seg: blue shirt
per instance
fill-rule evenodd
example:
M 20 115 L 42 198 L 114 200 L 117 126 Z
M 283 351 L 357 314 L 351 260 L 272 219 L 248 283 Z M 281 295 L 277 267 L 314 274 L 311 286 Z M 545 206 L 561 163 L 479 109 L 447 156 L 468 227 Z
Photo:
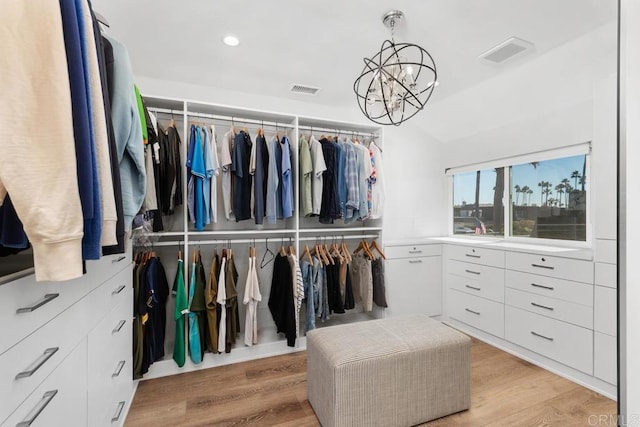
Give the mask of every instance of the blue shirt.
M 197 127 L 195 133 L 195 139 L 191 169 L 194 181 L 194 208 L 195 224 L 196 230 L 200 231 L 204 229 L 205 204 L 203 192 L 204 182 L 206 175 L 204 160 L 204 152 L 203 147 L 202 134 L 199 127 Z
M 288 137 L 284 136 L 282 139 L 282 218 L 288 218 L 293 216 L 293 194 L 291 170 L 291 157 L 290 146 Z

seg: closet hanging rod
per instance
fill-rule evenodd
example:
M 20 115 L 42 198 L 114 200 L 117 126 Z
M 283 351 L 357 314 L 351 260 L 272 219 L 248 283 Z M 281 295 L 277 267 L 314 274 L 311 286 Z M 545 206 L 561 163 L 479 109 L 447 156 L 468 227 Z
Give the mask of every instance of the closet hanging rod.
M 355 130 L 347 130 L 336 128 L 325 128 L 313 126 L 299 125 L 297 129 L 302 130 L 317 132 L 322 132 L 334 134 L 350 135 L 367 136 L 378 138 L 381 136 L 377 133 L 367 132 L 363 132 Z
M 156 107 L 147 107 L 150 112 L 166 114 L 177 115 L 182 115 L 184 114 L 184 110 L 178 110 L 168 109 Z
M 219 115 L 210 114 L 202 113 L 188 112 L 188 118 L 196 117 L 201 118 L 206 118 L 223 121 L 232 122 L 240 124 L 252 124 L 263 125 L 276 126 L 279 128 L 284 128 L 293 129 L 296 127 L 293 125 L 280 123 L 278 122 L 269 121 L 253 119 L 248 119 L 240 117 L 223 116 Z
M 214 237 L 218 236 L 239 235 L 281 235 L 279 234 L 287 235 L 291 235 L 296 232 L 293 230 L 219 230 L 217 231 L 189 231 L 188 234 L 190 238 L 201 236 L 205 236 Z M 275 237 L 268 237 L 271 238 L 278 238 L 277 236 Z
M 298 231 L 302 234 L 337 234 L 359 232 L 371 232 L 382 231 L 382 227 L 356 227 L 350 228 L 344 227 L 346 228 L 319 228 L 315 229 L 311 228 L 307 229 L 301 229 Z
M 301 237 L 297 240 L 302 241 L 316 241 L 333 240 L 337 241 L 346 240 L 359 240 L 372 238 L 375 239 L 380 238 L 380 236 L 375 234 L 355 235 L 345 235 L 336 234 L 332 235 L 328 235 L 309 237 Z

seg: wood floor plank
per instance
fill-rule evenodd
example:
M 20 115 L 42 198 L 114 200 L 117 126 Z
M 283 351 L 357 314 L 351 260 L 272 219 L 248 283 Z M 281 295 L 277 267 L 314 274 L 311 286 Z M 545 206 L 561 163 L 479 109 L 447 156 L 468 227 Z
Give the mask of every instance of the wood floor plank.
M 313 427 L 320 426 L 307 399 L 306 384 L 306 352 L 298 352 L 285 355 L 140 382 L 125 425 L 130 427 L 254 426 Z M 472 402 L 469 410 L 424 424 L 424 426 L 474 426 L 588 426 L 589 416 L 611 415 L 616 413 L 616 402 L 480 341 L 474 339 L 472 346 Z

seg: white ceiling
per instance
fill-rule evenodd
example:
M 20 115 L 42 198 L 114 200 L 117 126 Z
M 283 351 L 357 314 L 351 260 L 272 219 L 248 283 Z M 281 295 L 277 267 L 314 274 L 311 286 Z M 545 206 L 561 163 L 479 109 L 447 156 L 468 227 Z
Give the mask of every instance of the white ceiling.
M 516 67 L 580 36 L 615 20 L 616 0 L 394 0 L 342 0 L 261 0 L 190 0 L 178 2 L 171 0 L 93 0 L 94 8 L 107 18 L 111 25 L 109 32 L 128 47 L 134 71 L 137 76 L 208 86 L 335 106 L 357 105 L 352 87 L 363 66 L 362 57 L 374 55 L 389 32 L 381 23 L 381 16 L 389 9 L 401 9 L 407 18 L 396 31 L 396 40 L 419 44 L 431 53 L 437 65 L 440 83 L 429 104 L 435 103 Z M 536 44 L 534 51 L 500 66 L 493 66 L 477 59 L 477 55 L 512 36 L 516 36 Z M 288 93 L 293 82 L 323 88 L 315 97 Z M 241 45 L 232 49 L 222 44 L 221 38 L 231 32 L 240 38 Z

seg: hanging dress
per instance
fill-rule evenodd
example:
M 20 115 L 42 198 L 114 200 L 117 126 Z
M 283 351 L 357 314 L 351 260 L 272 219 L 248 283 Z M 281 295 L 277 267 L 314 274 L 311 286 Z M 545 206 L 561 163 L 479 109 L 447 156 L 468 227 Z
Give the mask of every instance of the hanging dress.
M 176 275 L 173 286 L 173 292 L 176 298 L 174 314 L 175 326 L 175 340 L 173 352 L 173 359 L 179 367 L 183 367 L 185 363 L 185 329 L 184 314 L 188 313 L 188 309 L 183 269 L 183 260 L 179 258 L 178 262 Z
M 189 352 L 191 360 L 194 364 L 198 364 L 202 362 L 202 355 L 200 343 L 200 334 L 198 322 L 198 316 L 194 311 L 189 311 L 188 315 L 189 323 Z M 189 288 L 189 306 L 191 307 L 195 294 L 196 286 L 196 260 L 194 259 L 191 270 L 191 278 Z

